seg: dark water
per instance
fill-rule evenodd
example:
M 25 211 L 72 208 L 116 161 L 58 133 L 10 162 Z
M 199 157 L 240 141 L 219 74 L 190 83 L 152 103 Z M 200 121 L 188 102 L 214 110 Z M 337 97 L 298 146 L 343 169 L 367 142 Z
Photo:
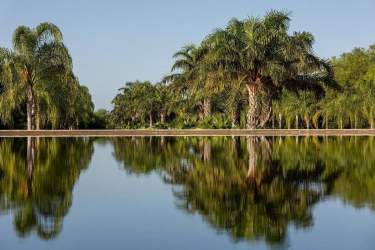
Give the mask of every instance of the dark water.
M 341 249 L 375 249 L 375 138 L 370 137 L 320 138 L 315 137 L 299 138 L 248 138 L 244 137 L 181 138 L 51 139 L 0 139 L 0 250 L 33 249 L 180 249 Z

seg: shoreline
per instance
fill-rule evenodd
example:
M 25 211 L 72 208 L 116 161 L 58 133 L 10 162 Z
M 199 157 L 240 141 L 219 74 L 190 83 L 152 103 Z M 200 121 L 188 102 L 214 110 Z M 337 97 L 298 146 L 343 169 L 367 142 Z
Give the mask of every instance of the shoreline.
M 375 129 L 257 129 L 253 130 L 243 129 L 173 129 L 169 130 L 163 129 L 105 129 L 101 130 L 35 130 L 31 131 L 25 130 L 0 130 L 0 137 L 136 137 L 159 136 L 168 136 L 173 137 L 182 136 L 269 136 L 273 137 L 278 136 L 375 136 Z

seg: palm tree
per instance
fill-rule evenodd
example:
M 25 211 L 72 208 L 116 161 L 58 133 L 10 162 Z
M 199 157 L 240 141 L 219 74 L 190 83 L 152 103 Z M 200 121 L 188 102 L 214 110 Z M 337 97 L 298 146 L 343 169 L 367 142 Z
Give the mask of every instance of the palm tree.
M 55 87 L 60 84 L 66 83 L 66 79 L 72 70 L 72 60 L 62 40 L 62 34 L 58 27 L 51 23 L 41 23 L 34 29 L 25 26 L 21 26 L 16 29 L 13 35 L 13 51 L 7 51 L 5 56 L 1 78 L 4 88 L 3 92 L 0 98 L 1 117 L 5 122 L 9 122 L 13 110 L 26 101 L 27 117 L 27 130 L 39 129 L 40 112 L 39 107 L 43 101 L 52 106 L 56 104 L 52 94 L 56 89 Z
M 371 71 L 369 71 L 365 77 L 364 81 L 359 86 L 359 94 L 362 98 L 361 102 L 361 106 L 362 112 L 368 123 L 372 129 L 374 128 L 375 110 L 375 106 L 374 102 L 375 96 L 375 78 L 374 78 L 375 74 L 371 73 L 374 74 L 374 76 L 370 76 Z M 375 72 L 375 66 L 373 66 L 372 71 L 373 72 Z
M 212 72 L 208 72 L 209 65 L 205 62 L 204 58 L 208 51 L 205 47 L 201 46 L 197 47 L 191 44 L 185 46 L 173 55 L 176 60 L 172 67 L 172 74 L 165 77 L 163 82 L 171 82 L 173 87 L 180 92 L 188 95 L 189 98 L 193 101 L 194 105 L 198 102 L 199 118 L 202 120 L 210 116 L 211 112 L 211 108 L 210 91 L 209 86 L 212 86 L 216 75 Z
M 91 99 L 91 94 L 90 96 L 89 89 L 85 86 L 78 86 L 78 92 L 74 100 L 74 103 L 71 112 L 71 117 L 73 118 L 73 122 L 69 122 L 68 124 L 71 124 L 77 128 L 81 127 L 86 128 L 88 127 L 93 117 L 94 109 L 94 105 Z
M 306 129 L 310 129 L 310 123 L 312 120 L 313 115 L 316 113 L 317 107 L 317 100 L 316 96 L 313 92 L 307 91 L 299 91 L 297 94 L 297 98 L 299 98 L 299 114 L 303 119 L 306 125 Z
M 274 130 L 275 126 L 275 121 L 277 121 L 278 125 L 278 129 L 282 129 L 283 115 L 283 109 L 281 100 L 279 99 L 280 100 L 275 100 L 272 105 L 272 111 L 273 109 L 272 116 L 272 127 Z
M 325 108 L 324 106 L 325 113 L 330 114 L 331 116 L 336 122 L 338 128 L 343 129 L 349 120 L 350 118 L 350 112 L 351 106 L 350 101 L 347 100 L 348 98 L 347 94 L 340 94 L 342 95 L 337 95 L 332 99 L 327 102 Z
M 282 93 L 281 97 L 280 108 L 281 112 L 285 118 L 287 127 L 289 129 L 291 128 L 291 124 L 293 120 L 295 121 L 296 125 L 296 129 L 298 129 L 298 123 L 300 112 L 300 101 L 298 97 L 293 93 L 289 91 L 285 90 Z
M 271 102 L 277 89 L 282 86 L 291 88 L 304 87 L 314 87 L 321 81 L 329 83 L 332 76 L 331 69 L 327 62 L 315 56 L 312 50 L 312 45 L 314 40 L 312 34 L 305 32 L 296 32 L 292 35 L 287 34 L 290 20 L 288 13 L 277 11 L 271 11 L 263 18 L 250 18 L 243 21 L 233 19 L 224 30 L 219 30 L 212 34 L 209 38 L 215 41 L 213 48 L 216 52 L 218 62 L 224 70 L 226 78 L 239 81 L 246 89 L 248 93 L 248 102 L 249 106 L 247 116 L 247 127 L 251 129 L 263 126 L 269 118 L 271 113 Z M 261 105 L 262 97 L 267 101 Z
M 241 112 L 245 103 L 244 91 L 243 91 L 239 82 L 231 82 L 231 84 L 226 84 L 224 91 L 226 93 L 222 94 L 222 95 L 225 101 L 224 100 L 225 106 L 225 110 L 228 114 L 231 121 L 231 127 L 234 128 L 240 125 L 241 116 Z
M 173 93 L 170 86 L 163 83 L 159 83 L 155 85 L 155 106 L 160 118 L 160 124 L 164 125 L 165 121 L 167 117 L 172 111 L 174 107 L 174 102 Z
M 110 118 L 115 127 L 133 127 L 139 122 L 143 125 L 145 125 L 145 121 L 148 120 L 150 129 L 153 125 L 154 117 L 158 110 L 159 106 L 158 100 L 157 91 L 156 87 L 149 82 L 133 81 L 135 82 L 128 82 L 125 87 L 120 89 L 122 92 L 115 97 L 112 102 L 114 104 L 114 108 L 111 113 Z

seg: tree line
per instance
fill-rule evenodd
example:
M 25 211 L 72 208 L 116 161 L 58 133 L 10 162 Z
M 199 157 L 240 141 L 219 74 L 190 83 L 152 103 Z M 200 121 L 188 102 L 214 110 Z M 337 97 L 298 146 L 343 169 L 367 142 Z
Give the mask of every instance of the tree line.
M 308 32 L 289 32 L 290 13 L 272 10 L 261 18 L 251 17 L 243 20 L 233 19 L 223 28 L 218 29 L 206 36 L 199 45 L 188 44 L 175 53 L 171 72 L 157 83 L 135 81 L 126 83 L 112 101 L 113 108 L 110 112 L 103 109 L 95 111 L 88 88 L 82 85 L 73 71 L 72 59 L 63 41 L 62 33 L 58 27 L 50 23 L 42 23 L 34 28 L 20 26 L 13 33 L 13 49 L 0 48 L 0 128 L 55 129 L 82 128 L 233 128 L 374 128 L 375 66 L 375 45 L 366 48 L 356 48 L 350 52 L 328 60 L 320 58 L 313 51 L 314 36 Z
M 374 128 L 375 68 L 375 44 L 367 49 L 357 48 L 350 52 L 329 60 L 322 59 L 316 56 L 312 48 L 314 41 L 313 35 L 307 32 L 289 32 L 290 17 L 286 12 L 272 11 L 262 18 L 250 18 L 243 20 L 232 19 L 225 28 L 216 30 L 210 34 L 198 45 L 190 44 L 175 53 L 171 73 L 155 84 L 139 81 L 129 82 L 112 101 L 114 107 L 107 117 L 108 125 L 115 128 L 143 128 L 147 127 L 168 128 L 282 128 Z
M 225 28 L 216 30 L 210 34 L 198 45 L 187 45 L 174 54 L 175 61 L 172 67 L 172 73 L 166 76 L 155 88 L 163 88 L 170 89 L 161 93 L 140 87 L 150 84 L 137 82 L 127 84 L 115 98 L 113 102 L 114 108 L 109 117 L 113 125 L 120 127 L 140 127 L 145 126 L 145 122 L 158 118 L 160 126 L 164 126 L 166 121 L 170 123 L 170 127 L 210 127 L 217 128 L 244 127 L 252 129 L 266 127 L 272 115 L 272 109 L 273 101 L 279 99 L 284 88 L 290 91 L 308 90 L 321 97 L 327 89 L 337 87 L 333 78 L 333 71 L 329 62 L 314 55 L 312 47 L 314 39 L 312 34 L 305 32 L 295 32 L 291 35 L 289 31 L 290 18 L 288 13 L 277 11 L 271 11 L 262 18 L 250 18 L 243 20 L 232 19 Z M 138 92 L 142 89 L 147 92 L 139 105 L 138 99 L 126 100 L 131 93 Z M 151 93 L 156 94 L 151 98 L 147 98 Z

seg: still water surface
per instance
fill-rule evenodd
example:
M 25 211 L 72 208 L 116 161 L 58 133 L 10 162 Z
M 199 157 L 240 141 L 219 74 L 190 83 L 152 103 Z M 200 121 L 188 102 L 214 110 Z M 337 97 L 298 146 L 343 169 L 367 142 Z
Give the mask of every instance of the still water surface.
M 171 138 L 128 138 L 96 139 L 90 138 L 0 139 L 0 250 L 37 249 L 198 249 L 204 250 L 215 249 L 375 249 L 375 138 L 367 137 L 322 138 L 318 137 L 257 138 L 253 137 Z

